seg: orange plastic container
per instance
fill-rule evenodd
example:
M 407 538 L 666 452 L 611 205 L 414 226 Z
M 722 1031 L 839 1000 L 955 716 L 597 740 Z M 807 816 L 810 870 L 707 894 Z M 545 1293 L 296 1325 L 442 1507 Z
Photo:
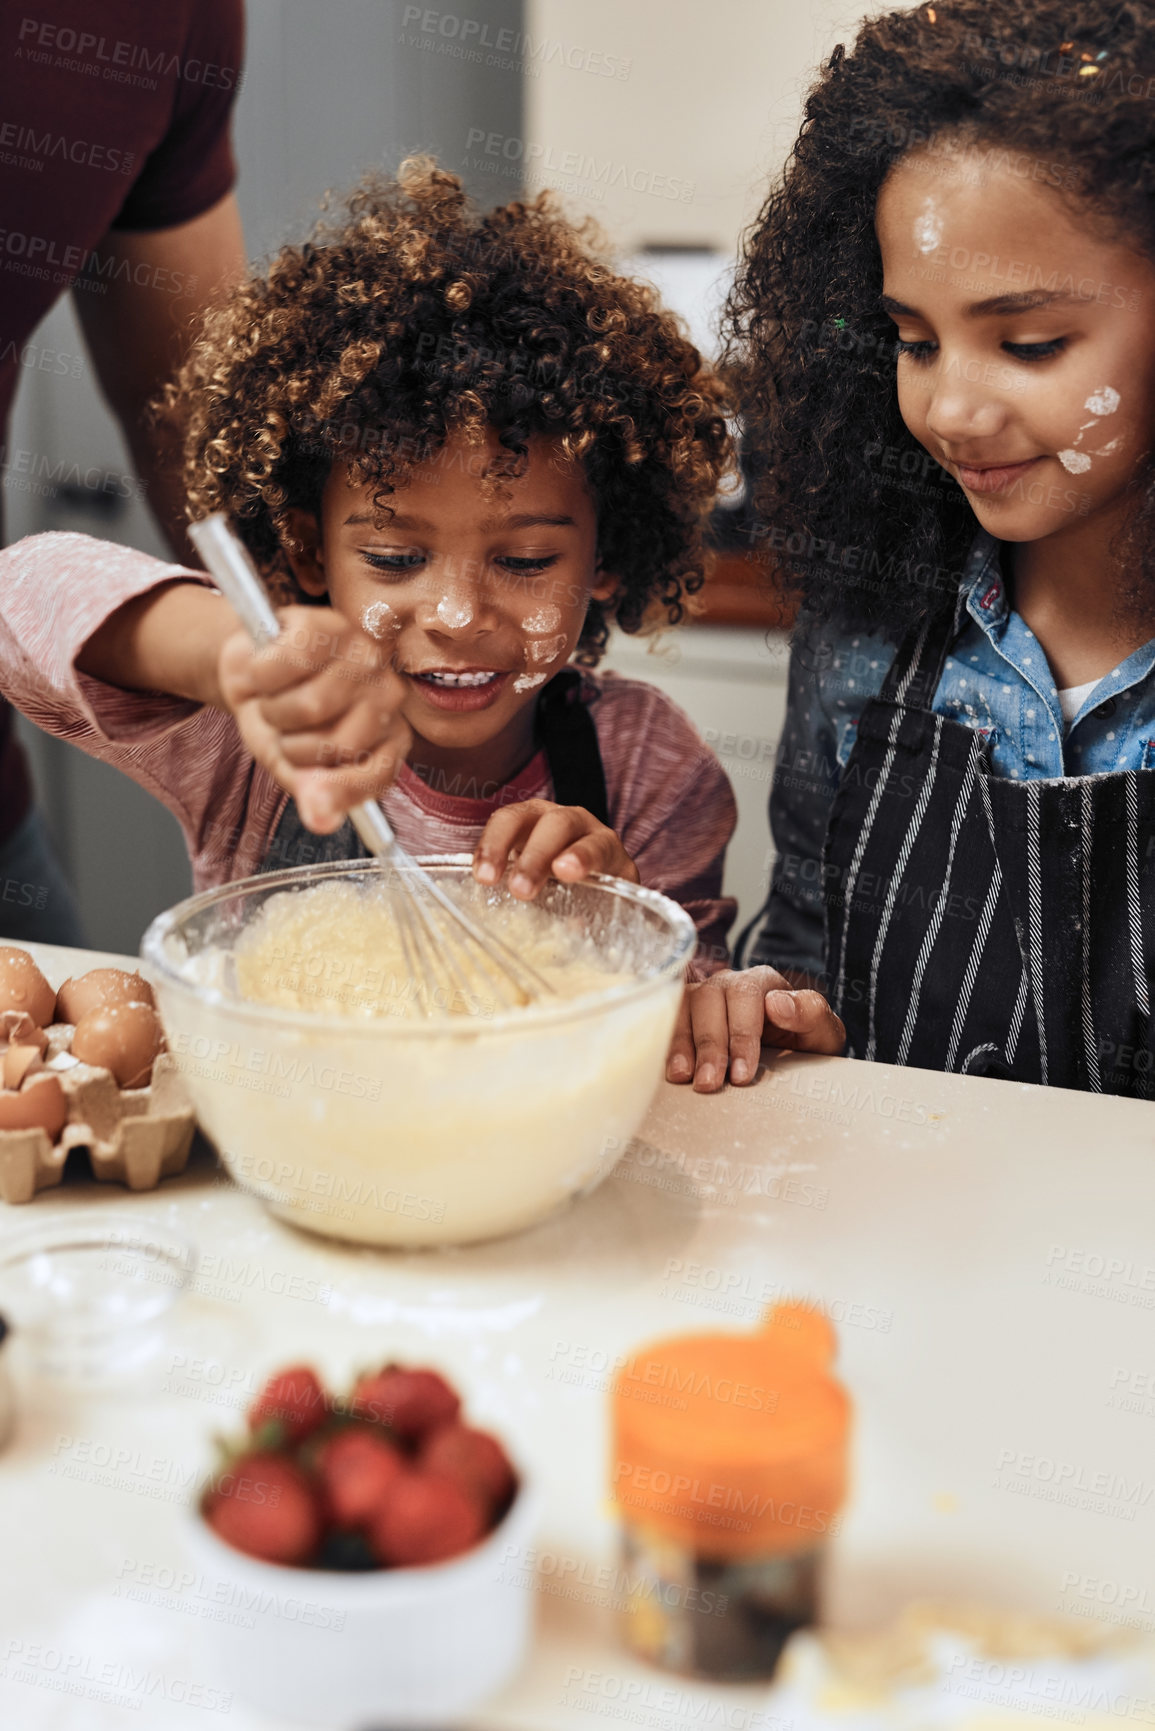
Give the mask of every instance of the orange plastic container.
M 614 1385 L 612 1489 L 620 1515 L 628 1598 L 623 1630 L 627 1643 L 642 1656 L 678 1672 L 735 1680 L 771 1676 L 790 1630 L 815 1620 L 821 1556 L 846 1498 L 850 1402 L 830 1371 L 837 1344 L 830 1323 L 812 1306 L 778 1305 L 753 1335 L 707 1334 L 671 1338 L 641 1349 L 620 1372 Z

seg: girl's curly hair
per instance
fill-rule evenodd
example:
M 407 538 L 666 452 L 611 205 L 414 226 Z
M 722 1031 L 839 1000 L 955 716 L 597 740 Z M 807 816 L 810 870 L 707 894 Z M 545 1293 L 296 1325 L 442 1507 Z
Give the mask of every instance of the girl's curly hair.
M 356 484 L 373 486 L 376 507 L 387 520 L 390 493 L 458 431 L 478 445 L 496 428 L 503 454 L 486 479 L 494 488 L 523 471 L 532 434 L 554 435 L 567 458 L 581 461 L 597 507 L 600 563 L 619 577 L 619 590 L 609 602 L 590 601 L 577 658 L 592 664 L 604 646 L 611 616 L 628 633 L 664 618 L 675 624 L 704 578 L 703 521 L 731 455 L 722 388 L 650 287 L 614 274 L 602 255 L 596 228 L 565 221 L 547 193 L 482 214 L 468 202 L 458 178 L 423 157 L 402 163 L 397 179 L 366 178 L 306 245 L 283 247 L 265 274 L 254 275 L 205 318 L 198 342 L 164 401 L 184 422 L 186 486 L 193 520 L 216 510 L 228 512 L 281 597 L 300 600 L 287 558 L 290 506 L 316 511 L 333 461 L 345 461 Z
M 961 146 L 1024 160 L 1078 212 L 1090 232 L 1121 234 L 1155 260 L 1155 38 L 1149 0 L 934 0 L 913 10 L 888 13 L 864 24 L 850 53 L 838 46 L 806 104 L 804 121 L 781 184 L 772 188 L 751 231 L 726 311 L 727 360 L 742 407 L 759 526 L 785 554 L 778 566 L 805 606 L 823 620 L 899 633 L 957 589 L 965 553 L 978 525 L 963 493 L 908 431 L 898 411 L 893 324 L 878 306 L 883 275 L 874 226 L 875 202 L 888 172 L 910 151 Z M 1155 473 L 1148 459 L 1117 556 L 1141 588 L 1143 566 L 1155 570 Z M 890 455 L 887 476 L 875 457 Z

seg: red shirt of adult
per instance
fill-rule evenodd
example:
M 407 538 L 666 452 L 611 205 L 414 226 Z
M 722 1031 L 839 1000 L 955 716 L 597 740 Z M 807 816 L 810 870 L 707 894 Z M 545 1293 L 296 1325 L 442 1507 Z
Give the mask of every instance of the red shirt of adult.
M 4 464 L 34 465 L 37 453 L 11 453 L 5 431 L 21 368 L 37 366 L 40 352 L 27 341 L 44 314 L 73 283 L 77 294 L 115 293 L 115 273 L 134 267 L 101 254 L 100 241 L 111 230 L 149 231 L 177 227 L 207 212 L 233 189 L 236 173 L 229 133 L 230 115 L 241 76 L 244 31 L 242 0 L 54 0 L 49 8 L 24 2 L 0 5 L 0 426 L 5 429 Z M 31 805 L 28 778 L 7 703 L 0 702 L 0 842 L 9 837 Z M 193 286 L 156 270 L 147 286 L 177 299 Z

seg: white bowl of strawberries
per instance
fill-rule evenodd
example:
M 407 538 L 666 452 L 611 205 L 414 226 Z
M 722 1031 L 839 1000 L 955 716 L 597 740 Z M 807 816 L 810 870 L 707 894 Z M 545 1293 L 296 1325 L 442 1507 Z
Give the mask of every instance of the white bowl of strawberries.
M 360 1377 L 348 1397 L 329 1396 L 311 1367 L 298 1366 L 274 1375 L 250 1410 L 248 1436 L 229 1448 L 194 1507 L 190 1541 L 216 1610 L 211 1626 L 226 1686 L 267 1713 L 334 1731 L 444 1723 L 475 1709 L 513 1677 L 523 1659 L 532 1630 L 533 1595 L 504 1560 L 525 1553 L 534 1521 L 531 1494 L 499 1440 L 462 1422 L 460 1397 L 438 1372 L 390 1364 Z

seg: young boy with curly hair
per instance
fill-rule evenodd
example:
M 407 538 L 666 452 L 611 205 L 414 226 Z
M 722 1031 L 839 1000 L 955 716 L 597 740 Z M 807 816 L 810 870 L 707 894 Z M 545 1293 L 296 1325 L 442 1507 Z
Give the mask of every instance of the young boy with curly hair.
M 612 620 L 628 631 L 683 615 L 683 598 L 702 584 L 702 522 L 730 454 L 720 388 L 648 287 L 614 275 L 583 233 L 558 216 L 547 195 L 479 215 L 452 175 L 414 158 L 394 182 L 368 181 L 311 244 L 287 247 L 210 316 L 169 400 L 185 414 L 189 515 L 230 514 L 281 607 L 282 637 L 256 652 L 206 575 L 77 535 L 35 536 L 0 554 L 0 676 L 5 692 L 37 724 L 125 771 L 173 810 L 185 833 L 198 888 L 260 871 L 363 852 L 346 814 L 358 800 L 379 797 L 403 845 L 416 854 L 473 852 L 478 878 L 496 882 L 514 854 L 512 892 L 529 899 L 551 874 L 570 882 L 598 869 L 640 881 L 681 901 L 697 923 L 703 962 L 721 962 L 734 903 L 721 895 L 723 855 L 736 818 L 732 792 L 717 761 L 676 706 L 648 684 L 593 672 Z

